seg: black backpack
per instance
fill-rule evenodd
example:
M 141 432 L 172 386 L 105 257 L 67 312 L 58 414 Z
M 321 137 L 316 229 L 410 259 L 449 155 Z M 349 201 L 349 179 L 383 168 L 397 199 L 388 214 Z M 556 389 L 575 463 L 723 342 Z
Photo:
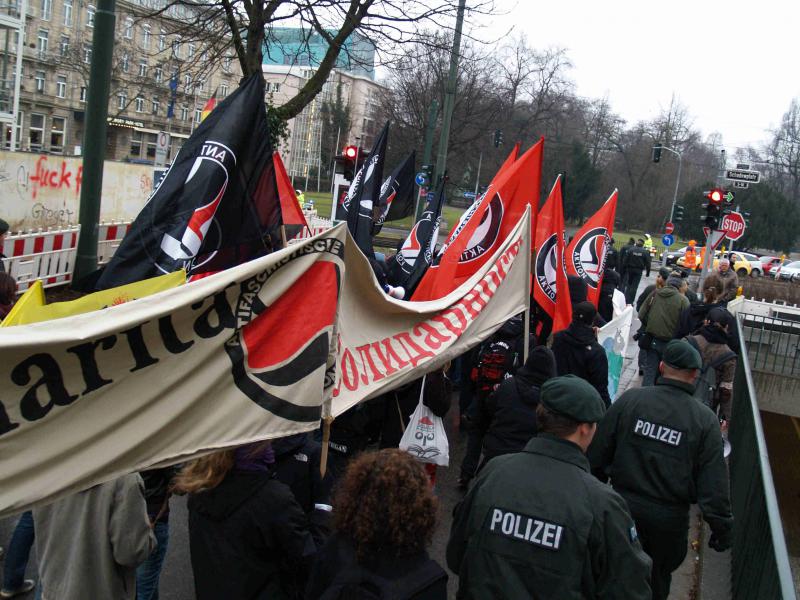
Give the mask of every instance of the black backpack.
M 737 358 L 737 354 L 731 351 L 727 351 L 709 363 L 703 362 L 693 396 L 700 402 L 713 410 L 715 408 L 714 401 L 718 384 L 717 380 L 716 369 L 730 360 Z M 700 348 L 694 336 L 687 336 L 685 339 L 700 353 Z
M 426 590 L 440 580 L 448 578 L 443 570 L 435 561 L 428 559 L 424 564 L 410 572 L 395 579 L 387 579 L 357 565 L 353 565 L 340 571 L 331 584 L 320 597 L 320 600 L 410 600 L 416 595 Z
M 494 340 L 486 344 L 479 353 L 477 366 L 473 369 L 472 378 L 475 382 L 478 391 L 490 392 L 508 376 L 513 373 L 517 364 L 517 354 L 513 341 L 503 340 Z

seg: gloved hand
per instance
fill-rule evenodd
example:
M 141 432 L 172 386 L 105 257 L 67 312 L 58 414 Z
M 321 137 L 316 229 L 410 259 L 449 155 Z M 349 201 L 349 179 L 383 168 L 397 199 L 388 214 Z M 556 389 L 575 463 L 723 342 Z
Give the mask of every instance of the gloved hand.
M 731 543 L 730 534 L 718 535 L 712 532 L 708 543 L 709 547 L 718 552 L 723 552 L 731 547 Z

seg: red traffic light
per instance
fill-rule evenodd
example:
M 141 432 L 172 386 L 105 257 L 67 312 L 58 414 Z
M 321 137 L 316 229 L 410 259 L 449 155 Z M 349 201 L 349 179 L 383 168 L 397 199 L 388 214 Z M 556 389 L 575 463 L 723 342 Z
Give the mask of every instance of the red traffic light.
M 722 189 L 718 188 L 713 189 L 705 192 L 704 195 L 709 200 L 711 204 L 719 204 L 722 202 L 724 193 Z
M 357 147 L 355 146 L 349 145 L 351 146 L 346 146 L 343 150 L 343 155 L 347 158 L 352 160 L 356 158 L 357 152 Z

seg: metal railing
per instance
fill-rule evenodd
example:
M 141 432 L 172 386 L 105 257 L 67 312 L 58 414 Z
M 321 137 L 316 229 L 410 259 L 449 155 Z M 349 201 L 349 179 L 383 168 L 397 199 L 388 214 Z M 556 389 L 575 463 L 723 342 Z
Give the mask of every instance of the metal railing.
M 744 351 L 738 363 L 734 387 L 733 409 L 731 418 L 730 439 L 732 450 L 730 463 L 731 497 L 734 525 L 732 555 L 732 590 L 734 600 L 770 599 L 797 600 L 764 434 L 758 409 L 747 349 L 748 342 L 744 334 L 744 314 L 736 320 Z
M 740 313 L 742 320 L 742 341 L 746 343 L 747 352 L 751 368 L 755 371 L 764 371 L 775 374 L 791 376 L 800 376 L 800 322 L 795 315 L 764 316 Z

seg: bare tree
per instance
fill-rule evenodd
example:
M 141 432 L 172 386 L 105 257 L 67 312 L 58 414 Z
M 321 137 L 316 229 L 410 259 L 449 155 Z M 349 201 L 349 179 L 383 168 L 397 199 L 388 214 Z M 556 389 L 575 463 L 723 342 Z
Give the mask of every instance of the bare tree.
M 775 180 L 780 190 L 796 203 L 800 200 L 800 103 L 797 99 L 793 99 L 788 110 L 783 116 L 780 127 L 773 132 L 773 139 L 765 150 L 770 164 L 769 169 Z

